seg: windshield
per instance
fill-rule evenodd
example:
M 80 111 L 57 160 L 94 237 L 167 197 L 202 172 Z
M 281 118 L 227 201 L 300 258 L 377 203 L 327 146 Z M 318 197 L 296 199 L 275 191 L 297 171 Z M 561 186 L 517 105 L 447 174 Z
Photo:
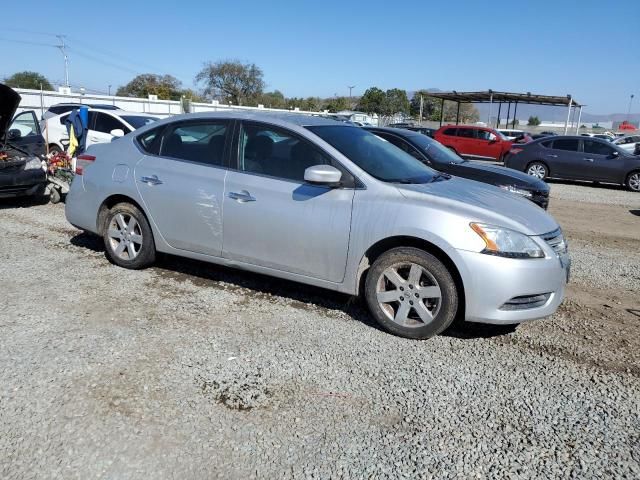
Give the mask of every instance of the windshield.
M 440 143 L 424 135 L 416 135 L 411 137 L 411 142 L 416 146 L 420 148 L 434 164 L 458 164 L 463 163 L 466 161 L 451 150 Z
M 137 116 L 130 115 L 132 116 L 122 116 L 121 118 L 131 125 L 135 130 L 141 127 L 149 124 L 158 120 L 158 117 L 146 116 Z
M 309 126 L 307 128 L 339 151 L 359 167 L 372 176 L 382 181 L 393 183 L 427 183 L 431 181 L 439 174 L 435 171 L 387 141 L 363 129 L 346 126 Z

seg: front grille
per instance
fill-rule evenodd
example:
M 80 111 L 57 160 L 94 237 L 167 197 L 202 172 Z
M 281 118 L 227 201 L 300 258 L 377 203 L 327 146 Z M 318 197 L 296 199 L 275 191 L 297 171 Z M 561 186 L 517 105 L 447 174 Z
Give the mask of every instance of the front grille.
M 543 240 L 559 255 L 567 252 L 567 243 L 560 229 L 555 230 L 555 231 L 542 235 Z
M 546 293 L 544 294 L 533 295 L 527 296 L 520 296 L 514 297 L 500 307 L 500 310 L 505 310 L 509 311 L 518 310 L 522 310 L 536 308 L 540 307 L 545 305 L 549 299 L 552 293 Z

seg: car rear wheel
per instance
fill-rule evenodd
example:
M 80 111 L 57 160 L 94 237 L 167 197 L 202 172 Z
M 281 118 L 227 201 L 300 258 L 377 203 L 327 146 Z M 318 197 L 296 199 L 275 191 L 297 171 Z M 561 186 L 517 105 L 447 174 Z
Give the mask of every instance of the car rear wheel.
M 385 330 L 403 337 L 417 339 L 427 339 L 440 333 L 452 324 L 455 318 L 458 307 L 458 295 L 456 286 L 451 274 L 443 263 L 434 256 L 418 248 L 400 247 L 388 251 L 376 259 L 367 275 L 365 286 L 365 296 L 369 309 L 376 320 Z
M 640 171 L 636 171 L 629 174 L 626 181 L 626 187 L 630 190 L 636 192 L 640 192 Z
M 156 252 L 152 232 L 148 222 L 143 213 L 136 206 L 126 203 L 120 203 L 111 208 L 106 217 L 103 232 L 103 237 L 106 253 L 109 259 L 118 266 L 130 269 L 139 269 L 147 267 L 154 262 Z
M 540 162 L 533 162 L 527 166 L 526 173 L 536 178 L 543 180 L 547 179 L 548 173 L 548 168 L 544 163 Z

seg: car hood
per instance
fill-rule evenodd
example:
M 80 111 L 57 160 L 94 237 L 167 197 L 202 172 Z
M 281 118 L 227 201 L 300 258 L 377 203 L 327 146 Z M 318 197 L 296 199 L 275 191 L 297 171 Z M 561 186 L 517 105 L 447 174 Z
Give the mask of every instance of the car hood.
M 550 187 L 543 181 L 519 171 L 498 165 L 482 164 L 467 161 L 459 164 L 452 164 L 448 165 L 446 171 L 454 175 L 496 185 L 511 185 L 529 190 L 548 192 Z
M 405 198 L 417 201 L 425 201 L 431 206 L 453 212 L 466 217 L 473 221 L 485 223 L 508 228 L 530 235 L 539 235 L 556 230 L 559 226 L 553 217 L 532 202 L 518 195 L 509 193 L 490 185 L 462 178 L 453 177 L 447 180 L 436 181 L 425 184 L 415 184 L 399 185 L 398 189 Z
M 6 139 L 7 131 L 10 125 L 21 99 L 20 95 L 11 88 L 3 84 L 0 84 L 0 145 L 3 145 Z

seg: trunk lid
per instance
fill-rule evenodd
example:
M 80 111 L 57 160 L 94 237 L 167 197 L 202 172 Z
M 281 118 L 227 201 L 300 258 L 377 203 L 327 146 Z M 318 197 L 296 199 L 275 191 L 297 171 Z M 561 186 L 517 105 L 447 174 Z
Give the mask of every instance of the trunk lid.
M 0 145 L 4 145 L 8 129 L 14 116 L 21 99 L 20 95 L 11 88 L 6 85 L 0 83 Z

